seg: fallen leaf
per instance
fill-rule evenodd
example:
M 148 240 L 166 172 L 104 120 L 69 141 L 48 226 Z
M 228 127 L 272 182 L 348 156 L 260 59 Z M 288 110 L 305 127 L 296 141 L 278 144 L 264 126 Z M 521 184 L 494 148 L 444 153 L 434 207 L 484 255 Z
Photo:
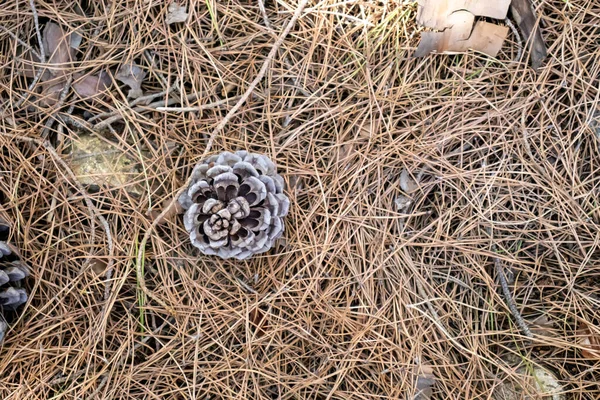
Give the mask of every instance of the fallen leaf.
M 42 106 L 49 107 L 54 105 L 58 102 L 61 93 L 65 85 L 65 81 L 62 79 L 53 79 L 52 81 L 46 82 L 42 84 L 42 89 L 39 100 Z
M 290 191 L 298 191 L 303 189 L 304 187 L 304 179 L 301 175 L 297 174 L 290 174 L 288 180 L 287 189 Z
M 71 151 L 68 163 L 78 181 L 93 190 L 99 188 L 122 188 L 129 193 L 141 197 L 146 191 L 145 185 L 139 182 L 145 182 L 138 160 L 126 154 L 120 146 L 100 137 L 100 136 L 80 133 L 76 139 L 71 141 Z M 148 155 L 142 152 L 142 156 L 146 157 Z
M 146 72 L 144 71 L 137 65 L 132 63 L 123 64 L 115 76 L 118 80 L 130 87 L 130 89 L 128 93 L 128 97 L 135 98 L 141 97 L 143 94 L 141 87 L 143 80 L 146 76 Z
M 410 197 L 403 195 L 399 195 L 394 201 L 395 204 L 397 208 L 397 211 L 402 211 L 406 209 L 413 201 Z
M 592 331 L 586 323 L 582 323 L 580 327 L 581 336 L 579 342 L 584 349 L 582 349 L 582 356 L 588 359 L 593 359 L 597 360 L 600 359 L 600 335 Z
M 548 335 L 554 336 L 554 325 L 553 321 L 548 318 L 546 314 L 542 314 L 529 323 L 532 333 L 543 336 L 550 336 Z
M 173 199 L 172 198 L 165 200 L 161 203 L 162 209 L 154 210 L 150 211 L 149 215 L 152 221 L 159 225 L 165 224 L 167 221 L 176 215 L 181 214 L 185 211 L 178 201 L 175 201 L 172 205 L 171 203 Z M 157 221 L 160 215 L 166 208 L 166 213 L 162 218 Z
M 166 19 L 166 23 L 170 25 L 170 24 L 184 22 L 187 20 L 188 16 L 186 12 L 186 6 L 180 6 L 177 2 L 173 2 L 168 6 L 168 10 Z
M 226 83 L 221 89 L 221 93 L 222 97 L 227 97 L 234 94 L 234 89 L 237 87 L 235 83 L 229 82 L 230 83 Z
M 88 98 L 93 97 L 101 93 L 108 88 L 111 82 L 109 75 L 106 72 L 102 71 L 97 74 L 83 76 L 81 74 L 75 76 L 75 81 L 72 86 L 74 90 L 78 93 L 80 97 L 84 98 Z
M 41 66 L 37 65 L 39 61 L 37 57 L 35 57 L 29 49 L 24 49 L 17 57 L 19 67 L 17 68 L 18 73 L 28 78 L 34 78 L 39 67 Z M 47 79 L 51 74 L 46 70 L 42 77 L 42 81 L 45 75 Z
M 90 267 L 93 272 L 97 275 L 103 275 L 108 265 L 107 261 L 106 261 L 102 259 L 97 259 L 97 258 L 90 261 Z
M 427 365 L 422 365 L 420 369 L 421 371 L 417 377 L 416 384 L 416 393 L 413 400 L 428 400 L 432 398 L 433 392 L 433 385 L 435 382 L 435 377 L 433 373 L 433 368 Z
M 265 335 L 265 330 L 268 325 L 265 314 L 260 308 L 256 307 L 250 311 L 249 316 L 249 320 L 251 324 L 255 327 L 256 331 L 256 336 L 261 337 Z
M 400 186 L 403 191 L 408 194 L 413 192 L 416 191 L 419 187 L 418 183 L 415 180 L 406 169 L 403 169 L 400 176 Z
M 338 158 L 339 162 L 343 162 L 347 160 L 348 157 L 352 156 L 356 152 L 354 143 L 352 142 L 347 142 L 343 144 L 338 148 Z
M 75 50 L 77 50 L 79 47 L 83 39 L 81 35 L 76 32 L 74 32 L 70 34 L 70 47 Z
M 48 22 L 45 27 L 42 40 L 48 63 L 54 65 L 49 68 L 50 73 L 54 76 L 61 75 L 65 75 L 72 67 L 72 62 L 74 58 L 74 53 L 75 49 L 71 45 L 71 35 L 65 33 L 61 27 L 57 24 L 52 22 Z
M 547 50 L 538 25 L 537 27 L 537 20 L 529 0 L 512 0 L 511 7 L 510 7 L 512 15 L 523 34 L 525 42 L 531 43 L 531 53 L 532 67 L 537 70 L 542 64 L 547 55 Z

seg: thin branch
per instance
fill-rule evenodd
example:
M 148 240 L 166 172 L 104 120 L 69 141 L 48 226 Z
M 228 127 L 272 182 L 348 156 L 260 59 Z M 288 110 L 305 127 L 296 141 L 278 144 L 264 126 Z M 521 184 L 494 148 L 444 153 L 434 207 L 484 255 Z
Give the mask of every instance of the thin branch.
M 164 100 L 157 101 L 144 106 L 139 106 L 134 108 L 133 111 L 140 113 L 144 111 L 153 110 L 151 109 L 157 110 L 166 106 L 175 104 L 183 102 L 179 99 L 170 99 L 165 102 Z M 121 114 L 117 114 L 102 121 L 98 123 L 91 128 L 94 130 L 100 130 L 117 121 L 124 119 L 125 116 Z M 208 104 L 200 107 L 205 107 L 202 109 L 208 109 L 212 108 L 217 107 L 231 101 L 241 98 L 241 96 L 223 100 Z M 186 97 L 186 101 L 193 101 L 197 99 L 199 95 L 197 94 L 192 94 L 187 96 Z
M 212 132 L 210 136 L 202 156 L 204 157 L 211 149 L 215 138 L 250 96 L 257 85 L 264 77 L 270 65 L 278 50 L 300 16 L 308 1 L 309 0 L 301 0 L 293 16 L 280 36 L 273 46 L 256 77 L 235 105 L 215 128 Z M 147 288 L 145 281 L 145 277 L 142 268 L 142 259 L 146 251 L 139 251 L 136 263 L 137 282 L 144 293 L 149 297 L 153 299 L 170 313 L 174 315 L 174 310 L 156 295 Z M 193 178 L 190 176 L 184 184 L 173 197 L 169 205 L 167 205 L 146 231 L 140 243 L 140 249 L 144 249 L 149 238 L 159 222 L 166 215 L 182 193 L 189 185 Z
M 143 54 L 147 61 L 150 65 L 152 68 L 156 68 L 153 55 L 149 50 L 145 50 Z M 169 86 L 168 80 L 165 77 L 158 69 L 155 72 L 163 83 L 163 88 L 168 88 Z
M 45 68 L 41 67 L 37 72 L 32 81 L 28 87 L 28 89 L 27 93 L 23 94 L 21 98 L 12 106 L 13 110 L 18 109 L 19 109 L 28 97 L 28 93 L 29 95 L 33 90 L 37 84 L 43 74 L 45 70 Z
M 434 323 L 437 327 L 446 337 L 454 346 L 460 349 L 468 354 L 476 355 L 485 361 L 492 362 L 492 361 L 481 355 L 475 353 L 471 350 L 462 345 L 457 339 L 452 336 L 443 323 L 439 315 L 431 303 L 430 297 L 426 293 L 422 284 L 420 281 L 419 277 L 415 277 L 415 281 L 417 288 L 418 294 L 423 298 L 423 302 L 427 304 L 426 305 L 430 313 L 429 317 Z M 412 308 L 426 315 L 428 314 L 420 309 L 415 305 L 408 305 L 409 308 Z
M 515 26 L 509 18 L 505 18 L 505 23 L 511 30 L 515 38 L 517 45 L 517 54 L 515 58 L 512 60 L 517 62 L 521 60 L 523 48 L 522 40 L 517 28 Z
M 166 112 L 189 112 L 200 111 L 215 108 L 227 104 L 232 101 L 239 100 L 242 96 L 237 96 L 235 97 L 221 100 L 211 103 L 198 106 L 186 107 L 157 107 L 156 110 Z
M 63 105 L 68 94 L 73 80 L 73 76 L 69 75 L 62 90 L 61 90 L 58 101 L 54 107 L 55 110 L 59 110 Z M 55 116 L 53 114 L 46 123 L 44 129 L 42 130 L 41 137 L 46 138 L 50 129 L 56 120 Z
M 173 85 L 166 90 L 159 92 L 140 97 L 134 100 L 129 103 L 129 107 L 132 107 L 143 102 L 153 100 L 156 98 L 161 97 L 167 95 L 177 88 L 177 85 Z M 92 122 L 98 119 L 107 117 L 111 117 L 117 114 L 119 110 L 116 110 L 97 114 L 88 119 L 87 122 Z
M 42 37 L 39 25 L 39 19 L 37 11 L 34 2 L 34 0 L 29 0 L 30 6 L 32 10 L 38 43 L 39 47 L 40 60 L 43 64 L 45 62 L 46 58 Z
M 527 324 L 518 309 L 515 302 L 509 287 L 507 279 L 501 261 L 497 256 L 493 256 L 496 273 L 500 282 L 504 298 L 513 317 L 524 335 L 529 338 L 533 338 L 533 335 Z M 491 245 L 491 250 L 495 255 L 497 252 L 497 247 L 493 242 Z M 486 228 L 487 234 L 492 238 L 492 232 L 490 228 Z
M 205 153 L 209 151 L 218 133 L 223 129 L 238 110 L 250 96 L 253 91 L 258 84 L 264 77 L 269 68 L 271 63 L 283 42 L 293 27 L 309 0 L 301 0 L 294 14 L 286 27 L 278 39 L 273 46 L 256 77 L 251 83 L 242 97 L 217 126 L 213 131 L 209 139 Z
M 23 95 L 16 103 L 12 105 L 12 110 L 17 109 L 24 103 L 27 98 L 27 95 L 32 92 L 35 87 L 46 69 L 44 67 L 40 67 L 37 72 L 32 81 L 28 87 L 28 92 Z M 40 54 L 36 51 L 28 44 L 22 40 L 15 34 L 4 27 L 0 25 L 0 30 L 1 30 L 7 33 L 12 37 L 20 44 L 30 51 L 41 63 L 45 63 L 45 56 L 43 52 L 43 45 L 41 49 L 42 54 Z M 5 113 L 0 112 L 1 116 Z
M 39 53 L 35 50 L 27 43 L 21 39 L 15 34 L 4 26 L 0 25 L 0 30 L 8 34 L 16 41 L 26 49 L 30 51 L 41 63 L 45 62 L 45 60 L 40 53 Z
M 277 36 L 271 24 L 266 11 L 264 4 L 264 0 L 258 0 L 259 9 L 262 15 L 265 26 L 270 32 L 273 36 Z M 303 95 L 307 97 L 311 97 L 311 94 L 306 91 L 299 85 L 297 80 L 295 76 L 291 76 L 292 81 L 293 81 L 295 86 Z M 288 56 L 284 55 L 283 60 L 289 72 L 294 68 Z
M 533 335 L 527 323 L 522 316 L 517 307 L 509 287 L 504 271 L 501 261 L 498 257 L 493 257 L 496 271 L 499 280 L 501 285 L 504 297 L 509 309 L 517 324 L 521 330 L 523 334 L 529 338 L 533 338 Z M 496 246 L 492 244 L 492 251 L 496 252 Z

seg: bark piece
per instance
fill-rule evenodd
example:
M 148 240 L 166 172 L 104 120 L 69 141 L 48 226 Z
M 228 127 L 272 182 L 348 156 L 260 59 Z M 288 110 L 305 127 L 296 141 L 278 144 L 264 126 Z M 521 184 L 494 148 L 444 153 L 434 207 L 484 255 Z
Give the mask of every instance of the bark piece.
M 531 59 L 533 69 L 538 69 L 542 64 L 547 55 L 547 49 L 539 27 L 537 23 L 537 19 L 529 0 L 512 0 L 511 6 L 510 8 L 512 16 L 516 22 L 524 36 L 524 40 L 531 46 Z
M 511 1 L 509 0 L 486 1 L 476 0 L 418 0 L 417 21 L 420 25 L 434 29 L 443 30 L 448 27 L 447 22 L 448 16 L 458 11 L 465 11 L 477 16 L 482 16 L 502 20 L 506 17 Z
M 453 29 L 449 28 L 442 32 L 423 32 L 421 41 L 414 55 L 416 57 L 421 57 L 429 54 L 433 52 L 442 53 L 457 53 L 464 52 L 470 49 L 487 54 L 494 57 L 498 54 L 507 35 L 509 30 L 507 27 L 489 23 L 482 21 L 476 23 L 470 36 L 467 40 L 453 40 L 457 35 L 453 33 Z
M 494 57 L 498 54 L 505 39 L 508 34 L 508 28 L 483 21 L 475 22 L 475 17 L 482 16 L 501 20 L 505 20 L 510 4 L 510 0 L 501 0 L 493 2 L 474 0 L 418 0 L 417 22 L 426 27 L 435 30 L 422 33 L 421 41 L 415 53 L 414 57 L 422 57 L 433 52 L 440 53 L 453 53 L 464 52 L 470 49 L 487 54 Z

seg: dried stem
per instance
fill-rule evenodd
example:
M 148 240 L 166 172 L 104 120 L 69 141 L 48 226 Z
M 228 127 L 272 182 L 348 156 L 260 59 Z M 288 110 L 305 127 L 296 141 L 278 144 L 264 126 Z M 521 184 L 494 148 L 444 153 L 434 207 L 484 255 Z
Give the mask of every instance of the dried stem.
M 500 282 L 504 298 L 512 315 L 523 334 L 525 336 L 529 338 L 533 338 L 533 335 L 527 323 L 522 316 L 517 307 L 509 287 L 503 267 L 501 262 L 498 257 L 493 257 L 496 273 Z M 495 245 L 492 245 L 492 251 L 496 253 Z
M 515 38 L 517 45 L 517 54 L 513 60 L 517 62 L 521 60 L 523 48 L 523 45 L 521 37 L 518 30 L 509 18 L 505 18 L 505 23 L 511 30 Z
M 165 102 L 164 100 L 159 101 L 143 106 L 139 106 L 133 109 L 134 112 L 141 112 L 153 109 L 163 111 L 170 111 L 164 109 L 165 103 L 168 107 L 168 105 L 175 104 L 182 101 L 178 99 L 170 99 Z M 117 121 L 121 120 L 125 117 L 119 113 L 118 115 L 114 115 L 98 123 L 91 128 L 94 130 L 100 130 L 104 128 Z M 202 106 L 199 106 L 199 109 L 208 109 L 217 107 L 227 103 L 241 97 L 234 97 L 236 98 L 222 100 Z M 186 96 L 186 101 L 193 101 L 198 98 L 198 94 L 193 94 Z
M 18 43 L 26 49 L 30 51 L 41 63 L 45 63 L 45 57 L 41 57 L 43 56 L 35 50 L 27 43 L 21 39 L 15 34 L 4 26 L 0 25 L 0 30 L 8 34 Z
M 35 27 L 37 39 L 38 39 L 40 61 L 43 63 L 45 62 L 46 58 L 43 41 L 41 31 L 40 32 L 39 19 L 38 14 L 36 9 L 34 0 L 29 0 L 30 5 L 32 12 L 34 20 Z
M 58 101 L 54 106 L 54 110 L 59 110 L 63 105 L 71 88 L 71 86 L 73 79 L 73 75 L 69 75 L 62 90 L 61 90 Z M 42 130 L 41 137 L 45 139 L 48 137 L 48 134 L 53 125 L 56 120 L 53 114 L 48 120 L 45 125 L 44 129 Z

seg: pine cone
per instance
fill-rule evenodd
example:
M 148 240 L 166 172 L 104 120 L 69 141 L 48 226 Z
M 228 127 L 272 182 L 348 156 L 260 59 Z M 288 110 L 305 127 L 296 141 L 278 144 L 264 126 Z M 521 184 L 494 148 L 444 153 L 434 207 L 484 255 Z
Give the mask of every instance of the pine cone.
M 287 215 L 289 208 L 289 198 L 283 193 L 284 179 L 277 174 L 275 164 L 265 156 L 238 150 L 236 153 L 224 152 L 196 165 L 192 173 L 193 180 L 188 188 L 179 198 L 179 202 L 185 210 L 184 223 L 192 242 L 202 253 L 227 258 L 245 259 L 253 255 L 265 252 L 271 248 L 275 240 L 280 237 L 284 230 L 283 217 Z
M 11 311 L 15 309 L 26 302 L 28 297 L 25 289 L 21 287 L 23 281 L 29 274 L 27 266 L 22 262 L 17 249 L 7 242 L 10 235 L 10 225 L 0 216 L 0 305 L 2 312 L 0 315 L 0 342 L 3 338 L 8 327 L 4 314 L 5 311 Z

